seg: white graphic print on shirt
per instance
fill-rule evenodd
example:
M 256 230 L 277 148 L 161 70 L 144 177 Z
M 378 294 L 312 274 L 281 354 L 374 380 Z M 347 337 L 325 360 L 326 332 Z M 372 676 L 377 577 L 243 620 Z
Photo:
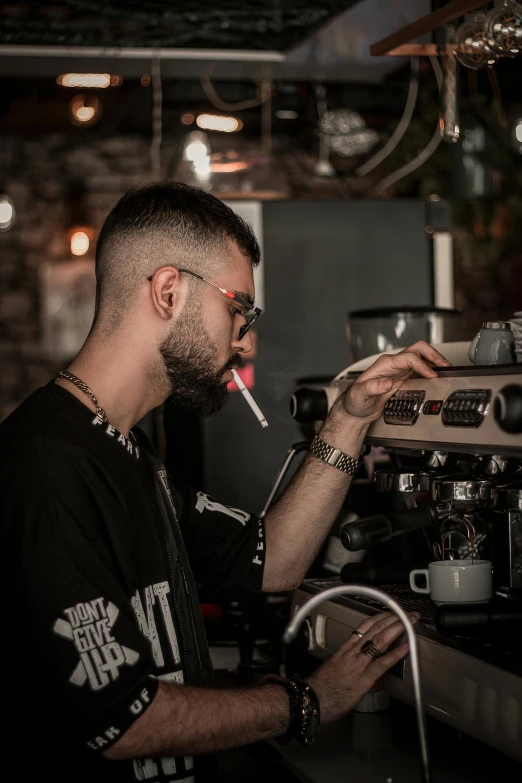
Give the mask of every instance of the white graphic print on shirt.
M 260 558 L 258 553 L 264 551 L 264 529 L 262 521 L 258 519 L 258 541 L 256 549 L 256 553 L 252 561 L 256 565 L 262 565 L 264 561 Z
M 244 526 L 250 519 L 251 515 L 243 510 L 226 506 L 211 498 L 203 492 L 198 492 L 197 497 L 196 510 L 201 513 L 206 509 L 213 512 L 217 512 L 225 514 L 237 520 Z
M 53 627 L 54 633 L 72 641 L 81 659 L 70 676 L 69 682 L 80 687 L 88 683 L 91 689 L 95 691 L 100 690 L 119 677 L 119 668 L 125 664 L 131 666 L 139 660 L 139 653 L 119 644 L 113 636 L 112 629 L 120 610 L 110 601 L 105 605 L 103 597 L 91 601 L 78 604 L 63 610 L 67 620 L 58 617 Z
M 171 505 L 175 513 L 175 506 L 169 483 L 168 478 L 167 472 L 165 467 L 159 467 L 156 471 L 159 478 L 169 498 Z
M 241 525 L 245 526 L 252 516 L 250 514 L 240 509 L 227 506 L 222 504 L 200 491 L 197 494 L 196 510 L 201 514 L 205 509 L 212 512 L 216 512 L 225 514 L 237 520 Z M 264 530 L 262 521 L 258 519 L 258 541 L 255 554 L 252 561 L 254 565 L 261 566 L 264 564 L 259 554 L 264 551 Z
M 91 424 L 95 426 L 102 426 L 105 434 L 114 439 L 133 456 L 138 460 L 140 457 L 140 450 L 136 443 L 128 439 L 113 426 L 105 421 L 100 416 L 95 416 L 92 421 Z
M 157 675 L 157 679 L 164 682 L 183 684 L 184 680 L 176 631 L 167 597 L 170 591 L 169 583 L 165 581 L 148 586 L 143 590 L 135 593 L 131 601 L 141 631 L 150 641 L 154 660 L 157 670 L 173 664 L 178 666 L 179 670 Z M 142 758 L 133 760 L 134 779 L 141 781 L 164 780 L 166 775 L 172 783 L 190 783 L 194 781 L 193 777 L 186 777 L 186 773 L 193 769 L 193 759 L 189 756 L 184 758 Z M 160 639 L 166 636 L 158 633 L 158 623 L 161 623 L 169 642 L 163 650 Z
M 159 605 L 161 617 L 159 618 L 162 622 L 168 639 L 172 656 L 172 663 L 179 664 L 180 660 L 179 647 L 167 596 L 170 592 L 170 587 L 167 580 L 147 587 L 143 590 L 145 601 L 145 609 L 137 590 L 131 601 L 141 632 L 150 640 L 154 661 L 157 668 L 165 667 L 165 661 L 156 624 L 154 608 Z
M 111 602 L 98 597 L 93 601 L 77 604 L 64 610 L 65 619 L 59 618 L 55 623 L 53 629 L 57 634 L 73 642 L 80 655 L 80 662 L 69 679 L 73 685 L 83 685 L 88 679 L 93 690 L 99 690 L 109 683 L 109 674 L 115 679 L 119 676 L 118 666 L 124 662 L 131 665 L 139 660 L 138 654 L 115 642 L 112 630 L 119 613 L 118 608 Z M 177 635 L 168 599 L 170 587 L 166 580 L 145 587 L 132 596 L 131 603 L 140 630 L 150 642 L 156 669 L 174 667 L 178 670 L 150 676 L 164 682 L 183 684 L 184 678 Z M 132 760 L 134 776 L 137 781 L 161 781 L 167 779 L 173 783 L 193 783 L 194 777 L 190 774 L 194 767 L 193 757 L 187 756 L 183 758 L 145 758 Z M 118 739 L 122 732 L 119 727 L 112 725 L 87 742 L 88 747 L 102 753 L 111 741 Z M 144 687 L 139 696 L 128 706 L 131 713 L 138 716 L 150 701 L 150 692 Z M 87 655 L 94 656 L 93 660 L 85 659 Z M 122 651 L 121 656 L 117 654 L 116 647 Z M 103 649 L 111 644 L 109 651 Z

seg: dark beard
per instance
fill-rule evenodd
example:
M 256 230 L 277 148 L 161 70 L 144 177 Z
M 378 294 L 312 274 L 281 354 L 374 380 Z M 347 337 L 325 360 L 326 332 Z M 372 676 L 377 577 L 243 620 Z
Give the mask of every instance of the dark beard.
M 198 329 L 197 336 L 192 336 L 189 331 L 182 328 L 169 336 L 159 347 L 170 388 L 170 393 L 166 402 L 172 404 L 200 417 L 207 417 L 221 410 L 228 400 L 227 383 L 222 380 L 223 373 L 228 369 L 239 366 L 240 358 L 236 355 L 217 371 L 210 369 L 215 366 L 215 351 L 210 336 Z

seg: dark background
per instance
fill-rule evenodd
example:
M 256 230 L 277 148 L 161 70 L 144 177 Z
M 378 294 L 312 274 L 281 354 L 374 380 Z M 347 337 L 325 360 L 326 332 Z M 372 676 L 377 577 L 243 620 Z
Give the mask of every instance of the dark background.
M 299 427 L 289 416 L 289 401 L 299 378 L 310 376 L 333 377 L 351 363 L 345 331 L 347 312 L 366 307 L 432 304 L 431 242 L 426 233 L 426 210 L 424 202 L 405 199 L 393 201 L 264 202 L 263 213 L 265 299 L 266 312 L 259 321 L 257 357 L 255 361 L 256 383 L 254 395 L 269 423 L 269 428 L 262 429 L 241 395 L 231 393 L 229 405 L 218 415 L 203 422 L 205 487 L 228 503 L 261 512 L 273 481 L 291 444 L 302 439 Z

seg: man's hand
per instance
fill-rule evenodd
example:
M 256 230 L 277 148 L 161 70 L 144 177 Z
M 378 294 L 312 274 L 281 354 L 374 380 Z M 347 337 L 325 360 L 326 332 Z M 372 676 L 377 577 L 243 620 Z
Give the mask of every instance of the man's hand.
M 390 668 L 406 656 L 408 652 L 408 643 L 401 643 L 390 651 L 389 647 L 405 632 L 402 623 L 397 620 L 394 614 L 387 612 L 366 619 L 357 629 L 363 636 L 352 635 L 336 652 L 333 656 L 309 677 L 308 681 L 315 691 L 320 703 L 321 723 L 329 723 L 338 719 L 351 710 L 362 698 L 367 693 L 373 690 L 376 683 Z M 367 640 L 371 640 L 377 648 L 384 653 L 374 661 L 360 649 Z M 413 624 L 419 620 L 418 614 L 412 612 L 409 616 Z
M 414 373 L 426 378 L 433 378 L 438 377 L 434 367 L 447 367 L 452 365 L 438 351 L 424 341 L 420 341 L 396 354 L 386 354 L 378 358 L 347 390 L 333 406 L 369 424 L 382 414 L 386 401 L 401 387 L 404 381 L 412 377 Z

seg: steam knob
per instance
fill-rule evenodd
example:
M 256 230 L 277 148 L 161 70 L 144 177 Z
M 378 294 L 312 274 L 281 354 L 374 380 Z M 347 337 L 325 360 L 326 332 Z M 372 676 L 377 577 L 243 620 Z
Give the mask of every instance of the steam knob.
M 522 433 L 522 385 L 511 384 L 504 387 L 498 392 L 494 405 L 494 417 L 503 431 L 513 434 Z
M 296 390 L 292 396 L 290 402 L 290 413 L 295 420 L 302 423 L 326 419 L 328 412 L 328 401 L 326 393 L 323 389 L 315 389 L 304 387 Z
M 315 646 L 312 625 L 312 619 L 309 615 L 304 621 L 294 640 L 294 644 L 298 650 L 305 652 L 309 652 L 313 650 Z

